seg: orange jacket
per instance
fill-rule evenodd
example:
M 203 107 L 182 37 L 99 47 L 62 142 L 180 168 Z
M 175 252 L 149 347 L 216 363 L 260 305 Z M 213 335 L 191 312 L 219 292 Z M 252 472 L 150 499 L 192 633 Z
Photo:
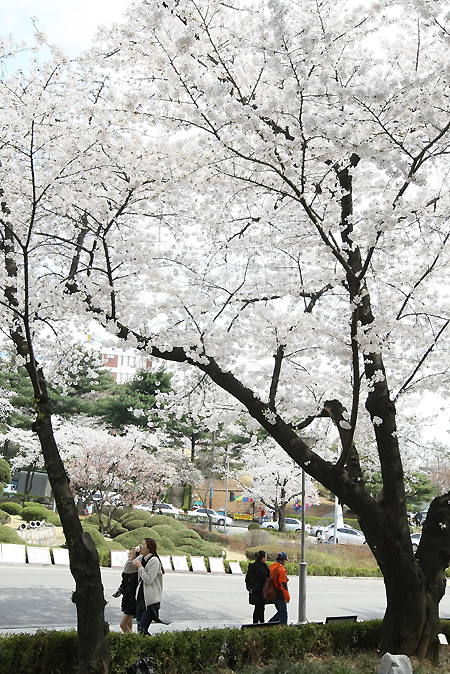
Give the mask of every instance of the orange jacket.
M 285 600 L 288 604 L 290 600 L 290 595 L 287 588 L 288 579 L 286 571 L 284 565 L 277 562 L 274 562 L 270 567 L 270 574 L 273 579 L 273 583 L 275 588 L 282 591 Z

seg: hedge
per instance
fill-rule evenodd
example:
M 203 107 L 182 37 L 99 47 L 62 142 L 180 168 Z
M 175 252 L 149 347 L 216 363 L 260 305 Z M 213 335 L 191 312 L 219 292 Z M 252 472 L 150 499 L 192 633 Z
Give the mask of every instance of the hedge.
M 148 638 L 135 633 L 123 634 L 115 631 L 108 634 L 112 657 L 109 674 L 125 674 L 128 667 L 141 657 L 153 657 L 156 674 L 186 674 L 219 664 L 236 672 L 248 665 L 262 665 L 282 659 L 299 660 L 309 655 L 321 656 L 361 651 L 375 651 L 379 648 L 381 620 L 322 625 L 314 623 L 296 626 L 276 626 L 269 628 L 236 629 L 232 628 L 160 633 Z M 60 672 L 75 674 L 77 663 L 77 632 L 38 631 L 35 635 L 18 634 L 0 637 L 0 674 L 56 674 Z

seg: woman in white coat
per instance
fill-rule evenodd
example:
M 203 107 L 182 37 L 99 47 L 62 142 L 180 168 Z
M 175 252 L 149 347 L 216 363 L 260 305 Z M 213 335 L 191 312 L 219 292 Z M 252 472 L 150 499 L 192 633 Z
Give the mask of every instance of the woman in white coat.
M 148 628 L 152 621 L 163 623 L 159 618 L 159 612 L 163 588 L 163 578 L 164 570 L 157 552 L 157 545 L 155 540 L 150 538 L 145 538 L 139 547 L 131 549 L 128 556 L 128 560 L 125 564 L 123 571 L 126 573 L 138 573 L 138 584 L 136 594 L 136 617 L 138 625 L 138 631 L 144 635 L 148 635 Z

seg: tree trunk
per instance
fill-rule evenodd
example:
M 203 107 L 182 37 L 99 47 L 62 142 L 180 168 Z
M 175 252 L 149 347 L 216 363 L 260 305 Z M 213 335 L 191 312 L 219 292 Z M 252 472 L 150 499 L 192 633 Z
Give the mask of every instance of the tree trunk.
M 278 510 L 278 530 L 282 532 L 286 532 L 286 526 L 285 522 L 286 516 L 285 511 L 286 507 L 285 496 L 285 492 L 282 487 L 280 495 L 280 499 L 277 510 Z
M 61 520 L 69 552 L 70 568 L 76 584 L 76 588 L 72 598 L 77 608 L 78 654 L 78 663 L 77 674 L 107 674 L 111 656 L 107 638 L 108 626 L 104 619 L 105 602 L 100 572 L 98 553 L 89 534 L 83 532 L 69 484 L 69 480 L 64 468 L 54 437 L 44 377 L 41 370 L 37 370 L 41 395 L 36 401 L 38 409 L 38 417 L 32 427 L 39 437 L 47 471 Z
M 439 603 L 445 592 L 446 582 L 445 571 L 450 561 L 450 545 L 448 533 L 450 526 L 450 493 L 436 498 L 430 506 L 417 553 L 413 555 L 409 529 L 398 513 L 393 518 L 391 509 L 384 512 L 384 518 L 377 522 L 361 520 L 362 529 L 383 573 L 386 591 L 387 605 L 382 627 L 381 651 L 415 656 L 421 659 L 427 658 L 436 664 L 439 656 L 439 647 L 437 637 L 440 628 L 439 617 Z M 380 537 L 380 528 L 383 532 Z

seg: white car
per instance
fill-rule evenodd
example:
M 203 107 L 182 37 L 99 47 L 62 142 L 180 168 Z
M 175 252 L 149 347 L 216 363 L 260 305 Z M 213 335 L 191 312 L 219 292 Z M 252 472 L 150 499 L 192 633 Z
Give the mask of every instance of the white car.
M 285 519 L 285 527 L 286 531 L 291 531 L 300 532 L 302 529 L 302 524 L 301 520 L 295 518 L 287 517 Z M 278 530 L 278 522 L 268 521 L 267 522 L 263 522 L 260 526 L 261 529 L 269 529 Z M 305 524 L 305 531 L 309 533 L 311 528 L 309 524 Z
M 336 537 L 336 543 L 341 544 L 363 545 L 367 543 L 364 536 L 361 532 L 346 525 L 337 526 L 336 536 L 334 532 L 334 525 L 331 525 L 320 532 L 317 539 L 322 542 L 327 542 L 334 543 Z
M 153 508 L 152 504 L 147 503 L 143 503 L 139 505 L 133 505 L 133 509 L 143 510 L 156 513 L 154 514 L 159 514 L 160 509 L 163 514 L 180 514 L 184 512 L 183 510 L 176 507 L 171 504 L 165 503 L 156 504 Z
M 415 554 L 417 550 L 421 539 L 421 533 L 414 533 L 411 535 L 411 539 L 413 551 Z
M 154 505 L 154 510 L 155 514 L 159 514 L 160 510 L 163 514 L 182 514 L 184 511 L 181 509 L 176 507 L 171 504 L 167 503 L 162 503 Z
M 218 525 L 222 526 L 225 522 L 225 516 L 220 514 L 215 511 L 211 509 L 198 508 L 194 510 L 188 511 L 187 515 L 191 517 L 195 517 L 204 519 L 208 519 L 208 514 L 212 519 L 212 523 Z M 230 527 L 233 523 L 233 520 L 227 516 L 226 519 L 226 525 Z

